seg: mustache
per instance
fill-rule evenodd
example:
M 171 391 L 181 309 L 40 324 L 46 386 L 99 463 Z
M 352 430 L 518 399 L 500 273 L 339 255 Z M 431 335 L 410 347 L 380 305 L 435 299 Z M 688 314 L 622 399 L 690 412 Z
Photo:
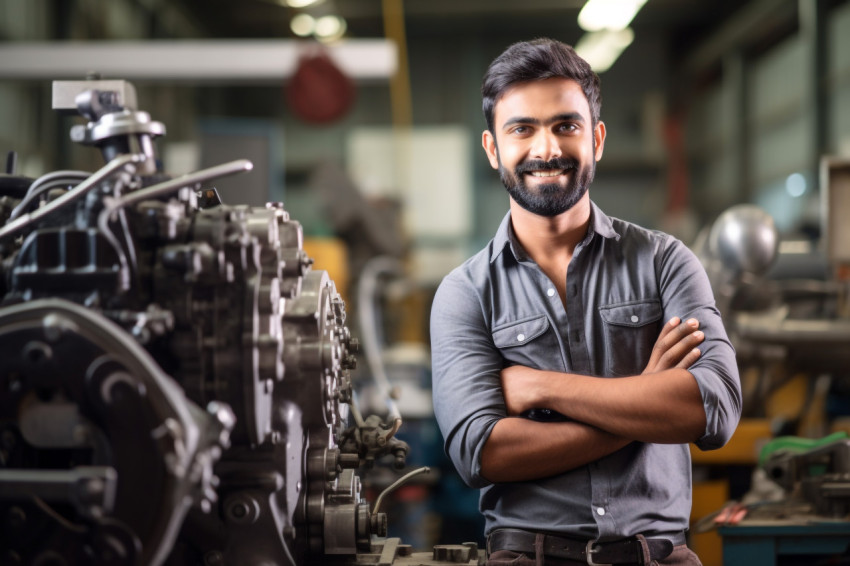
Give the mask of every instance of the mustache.
M 539 160 L 531 160 L 525 161 L 517 165 L 514 172 L 519 175 L 537 170 L 563 170 L 578 169 L 580 163 L 575 159 L 561 157 L 552 159 L 547 161 Z

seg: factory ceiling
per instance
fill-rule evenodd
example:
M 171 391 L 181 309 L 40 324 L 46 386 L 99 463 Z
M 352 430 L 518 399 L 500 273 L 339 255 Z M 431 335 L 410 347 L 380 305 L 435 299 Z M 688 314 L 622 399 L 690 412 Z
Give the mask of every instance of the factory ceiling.
M 407 0 L 403 2 L 392 0 L 328 0 L 307 8 L 299 9 L 284 6 L 287 0 L 178 0 L 185 12 L 196 24 L 203 35 L 220 38 L 271 38 L 294 37 L 288 24 L 298 12 L 308 12 L 317 15 L 332 13 L 342 16 L 347 21 L 347 37 L 371 38 L 384 36 L 383 6 L 394 3 L 403 5 L 406 33 L 409 38 L 474 37 L 497 39 L 500 34 L 512 37 L 533 37 L 559 29 L 563 31 L 559 38 L 569 41 L 580 36 L 582 32 L 577 23 L 577 16 L 585 0 Z M 711 33 L 749 2 L 733 0 L 648 0 L 632 23 L 635 33 L 662 33 L 670 42 L 672 51 L 679 51 Z

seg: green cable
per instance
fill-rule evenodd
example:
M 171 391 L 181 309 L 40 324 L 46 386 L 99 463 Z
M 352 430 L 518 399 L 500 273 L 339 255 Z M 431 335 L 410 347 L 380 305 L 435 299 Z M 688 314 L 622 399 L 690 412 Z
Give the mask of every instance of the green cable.
M 792 436 L 786 436 L 778 437 L 766 443 L 761 449 L 759 459 L 759 466 L 763 467 L 766 461 L 773 453 L 783 451 L 794 453 L 802 453 L 850 437 L 846 431 L 839 431 L 819 439 L 814 439 Z

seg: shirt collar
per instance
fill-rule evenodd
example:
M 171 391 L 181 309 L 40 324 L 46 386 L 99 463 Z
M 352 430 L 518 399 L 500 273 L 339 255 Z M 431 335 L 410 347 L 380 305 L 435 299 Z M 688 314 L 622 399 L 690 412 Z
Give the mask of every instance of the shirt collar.
M 511 224 L 510 210 L 503 219 L 494 237 L 490 259 L 491 263 L 497 259 L 505 249 L 509 249 L 516 260 L 521 261 L 528 259 L 528 255 L 517 240 Z M 583 243 L 589 242 L 595 234 L 607 239 L 619 240 L 620 236 L 613 227 L 613 221 L 591 200 L 591 220 L 587 235 Z

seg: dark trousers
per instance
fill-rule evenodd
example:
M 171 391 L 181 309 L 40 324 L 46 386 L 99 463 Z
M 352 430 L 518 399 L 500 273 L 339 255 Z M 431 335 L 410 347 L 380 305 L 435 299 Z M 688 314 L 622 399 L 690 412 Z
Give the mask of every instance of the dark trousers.
M 518 553 L 506 550 L 499 550 L 490 554 L 487 561 L 487 566 L 579 566 L 587 563 L 572 560 Z M 685 545 L 674 546 L 673 552 L 664 560 L 647 562 L 651 566 L 702 566 L 701 562 L 695 553 Z

